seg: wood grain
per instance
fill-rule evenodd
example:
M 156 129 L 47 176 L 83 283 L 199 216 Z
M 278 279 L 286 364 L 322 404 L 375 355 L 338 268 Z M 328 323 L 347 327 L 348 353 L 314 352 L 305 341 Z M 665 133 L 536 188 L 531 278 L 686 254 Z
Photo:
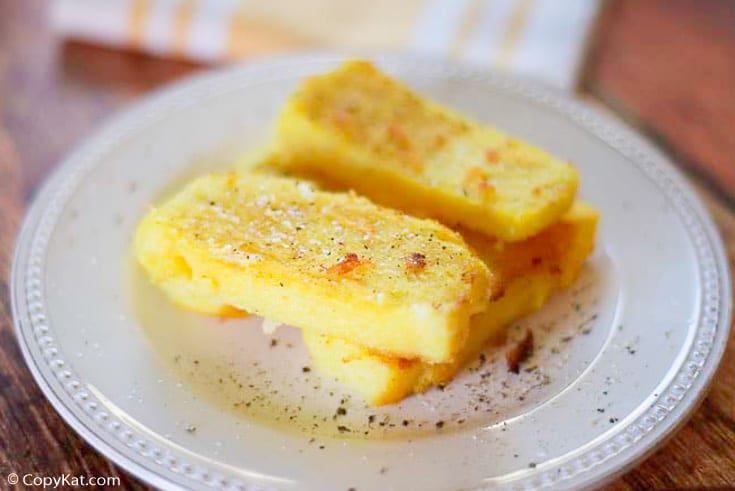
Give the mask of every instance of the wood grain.
M 119 476 L 124 489 L 150 489 L 103 458 L 68 428 L 43 397 L 24 365 L 12 331 L 7 283 L 10 254 L 18 225 L 28 201 L 55 163 L 108 115 L 153 88 L 203 67 L 76 44 L 62 45 L 51 34 L 45 21 L 47 4 L 42 0 L 0 0 L 0 483 L 10 471 L 54 475 L 67 472 L 75 475 Z M 649 133 L 689 173 L 710 209 L 725 240 L 731 265 L 735 259 L 735 142 L 735 98 L 730 94 L 735 84 L 735 3 L 728 0 L 611 0 L 592 49 L 583 86 L 591 95 Z M 660 451 L 608 487 L 615 490 L 717 488 L 735 488 L 735 347 L 735 336 L 732 336 L 710 394 L 688 424 Z
M 585 84 L 587 90 L 619 112 L 653 131 L 657 140 L 666 141 L 675 152 L 679 162 L 690 170 L 707 176 L 718 190 L 731 197 L 735 195 L 735 133 L 731 130 L 735 117 L 735 4 L 730 0 L 621 0 L 611 2 L 597 36 L 597 43 L 592 51 Z

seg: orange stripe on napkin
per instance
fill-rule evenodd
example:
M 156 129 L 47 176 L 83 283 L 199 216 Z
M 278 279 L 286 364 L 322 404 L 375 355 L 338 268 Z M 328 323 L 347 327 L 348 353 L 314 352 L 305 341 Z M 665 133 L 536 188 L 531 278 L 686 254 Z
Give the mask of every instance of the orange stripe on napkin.
M 459 31 L 453 42 L 451 49 L 451 55 L 454 57 L 459 57 L 463 52 L 471 32 L 476 28 L 480 14 L 482 3 L 478 0 L 470 0 L 470 4 L 465 13 L 460 25 Z
M 503 69 L 507 69 L 511 66 L 513 58 L 522 34 L 529 13 L 535 0 L 518 0 L 509 20 L 508 25 L 504 33 L 500 48 L 500 53 L 498 61 L 498 66 Z
M 195 1 L 185 1 L 176 8 L 174 15 L 174 23 L 173 36 L 172 51 L 174 55 L 181 56 L 185 55 L 187 51 L 187 45 L 189 30 L 191 24 L 196 3 Z
M 130 12 L 128 28 L 130 42 L 133 47 L 142 47 L 145 24 L 151 6 L 149 0 L 134 0 Z

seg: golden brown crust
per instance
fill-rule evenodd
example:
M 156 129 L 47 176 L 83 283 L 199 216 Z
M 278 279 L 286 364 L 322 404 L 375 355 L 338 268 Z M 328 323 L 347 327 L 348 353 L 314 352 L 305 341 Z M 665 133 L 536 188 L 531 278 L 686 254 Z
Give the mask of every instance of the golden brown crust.
M 414 274 L 422 272 L 427 266 L 426 259 L 426 255 L 416 252 L 409 254 L 405 259 L 407 271 Z
M 528 359 L 533 354 L 534 343 L 533 332 L 529 329 L 524 337 L 524 338 L 506 353 L 506 359 L 509 371 L 513 373 L 519 373 L 520 365 Z
M 347 274 L 361 266 L 369 265 L 369 261 L 361 260 L 356 253 L 348 253 L 337 263 L 329 267 L 326 271 L 329 276 L 339 276 Z

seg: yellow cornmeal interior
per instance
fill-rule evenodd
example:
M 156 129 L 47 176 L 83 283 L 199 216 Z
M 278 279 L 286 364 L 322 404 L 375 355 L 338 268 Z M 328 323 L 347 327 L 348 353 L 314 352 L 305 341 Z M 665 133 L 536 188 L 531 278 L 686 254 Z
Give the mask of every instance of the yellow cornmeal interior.
M 170 200 L 151 210 L 139 225 L 134 242 L 137 258 L 152 280 L 178 304 L 202 312 L 235 315 L 243 311 L 302 328 L 306 332 L 345 339 L 383 353 L 435 362 L 452 361 L 468 337 L 470 317 L 486 308 L 488 295 L 493 293 L 489 271 L 457 233 L 432 220 L 415 218 L 377 205 L 355 194 L 318 191 L 308 182 L 267 175 L 230 173 L 208 175 L 192 182 Z
M 572 166 L 556 159 L 542 150 L 522 142 L 494 128 L 482 125 L 423 99 L 403 85 L 387 76 L 366 61 L 351 61 L 328 74 L 307 78 L 287 102 L 278 120 L 276 144 L 281 155 L 277 163 L 288 171 L 334 183 L 339 187 L 352 189 L 376 202 L 417 215 L 433 217 L 453 227 L 458 224 L 511 242 L 532 236 L 558 220 L 571 206 L 577 189 L 578 175 Z
M 478 355 L 489 340 L 502 334 L 504 327 L 515 320 L 540 308 L 554 291 L 569 285 L 576 279 L 586 259 L 593 250 L 598 212 L 578 201 L 559 222 L 537 235 L 522 242 L 505 244 L 471 233 L 464 233 L 465 238 L 478 252 L 503 287 L 499 298 L 491 302 L 487 310 L 473 318 L 469 338 L 454 362 L 434 364 L 382 355 L 349 341 L 304 332 L 304 339 L 316 368 L 326 375 L 333 377 L 353 389 L 374 406 L 397 402 L 413 393 L 419 393 L 434 385 L 446 384 L 468 362 Z

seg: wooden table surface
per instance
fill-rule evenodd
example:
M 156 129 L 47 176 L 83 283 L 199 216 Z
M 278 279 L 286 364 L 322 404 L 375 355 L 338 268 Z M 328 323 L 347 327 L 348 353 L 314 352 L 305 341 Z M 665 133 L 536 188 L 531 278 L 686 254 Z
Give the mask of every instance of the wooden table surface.
M 120 476 L 124 489 L 149 488 L 99 455 L 67 426 L 45 400 L 24 364 L 13 333 L 8 294 L 9 258 L 19 222 L 35 190 L 60 158 L 98 125 L 104 117 L 153 88 L 204 67 L 81 45 L 63 45 L 50 33 L 46 21 L 44 0 L 0 0 L 0 488 L 5 488 L 5 476 L 11 472 L 57 475 Z M 731 265 L 735 254 L 735 6 L 732 0 L 610 0 L 597 26 L 581 85 L 582 92 L 626 119 L 659 144 L 690 177 L 710 209 L 725 240 Z M 676 489 L 709 488 L 735 489 L 735 335 L 731 335 L 724 359 L 707 398 L 688 424 L 659 451 L 621 478 L 609 485 L 609 489 Z

